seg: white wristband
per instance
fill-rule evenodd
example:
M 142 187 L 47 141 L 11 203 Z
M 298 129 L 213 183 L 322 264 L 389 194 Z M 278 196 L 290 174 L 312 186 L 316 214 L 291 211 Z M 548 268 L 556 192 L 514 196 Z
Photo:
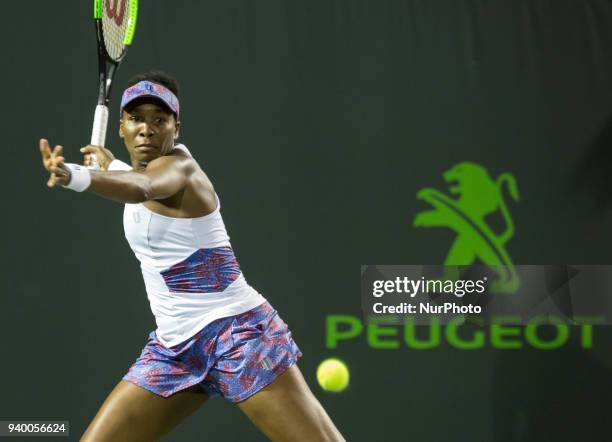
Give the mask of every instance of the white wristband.
M 71 173 L 71 179 L 69 183 L 65 186 L 65 188 L 79 192 L 81 192 L 87 189 L 91 183 L 91 177 L 89 169 L 79 165 L 70 163 L 66 163 L 65 166 L 70 169 Z
M 132 167 L 125 163 L 117 159 L 114 159 L 109 165 L 107 169 L 109 171 L 131 171 Z

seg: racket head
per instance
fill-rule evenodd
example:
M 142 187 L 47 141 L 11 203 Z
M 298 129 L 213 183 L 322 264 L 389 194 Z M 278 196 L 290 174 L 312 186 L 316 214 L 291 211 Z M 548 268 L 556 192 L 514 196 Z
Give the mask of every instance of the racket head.
M 138 7 L 138 0 L 94 0 L 94 18 L 100 30 L 98 34 L 99 42 L 103 47 L 105 53 L 109 60 L 118 63 L 124 57 L 128 47 L 132 42 L 136 27 Z

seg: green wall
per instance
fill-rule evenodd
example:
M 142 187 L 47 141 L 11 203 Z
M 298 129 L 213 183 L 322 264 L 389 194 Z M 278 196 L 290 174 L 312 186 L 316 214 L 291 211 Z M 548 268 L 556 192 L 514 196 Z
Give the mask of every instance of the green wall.
M 412 228 L 413 216 L 427 207 L 415 197 L 421 187 L 447 188 L 441 174 L 460 161 L 473 161 L 485 167 L 493 177 L 508 171 L 517 178 L 521 201 L 509 204 L 516 230 L 506 249 L 516 264 L 610 264 L 612 173 L 612 5 L 608 1 L 324 0 L 203 2 L 147 0 L 142 3 L 135 42 L 119 72 L 119 83 L 144 69 L 159 68 L 176 75 L 182 83 L 182 138 L 217 187 L 231 240 L 248 281 L 267 297 L 289 324 L 304 354 L 300 365 L 315 393 L 349 441 L 497 441 L 594 440 L 608 425 L 604 415 L 611 386 L 612 334 L 607 326 L 594 329 L 593 349 L 582 349 L 574 332 L 568 345 L 555 351 L 483 349 L 463 352 L 445 344 L 431 350 L 372 350 L 363 335 L 332 350 L 325 347 L 325 319 L 332 314 L 360 315 L 359 274 L 360 264 L 433 264 L 443 262 L 454 235 L 449 230 Z M 0 310 L 0 334 L 4 342 L 0 372 L 0 418 L 70 419 L 75 441 L 110 390 L 134 361 L 154 326 L 137 262 L 123 237 L 120 205 L 91 196 L 47 189 L 36 143 L 41 136 L 64 145 L 68 161 L 78 161 L 78 148 L 88 143 L 97 90 L 95 40 L 89 2 L 9 3 L 3 6 L 3 104 L 4 200 Z M 202 407 L 165 441 L 265 441 L 235 407 L 218 398 Z M 330 355 L 346 360 L 353 374 L 350 389 L 339 395 L 324 394 L 315 384 L 316 364 Z M 126 159 L 117 131 L 119 85 L 114 91 L 107 147 Z M 494 215 L 490 226 L 501 225 Z

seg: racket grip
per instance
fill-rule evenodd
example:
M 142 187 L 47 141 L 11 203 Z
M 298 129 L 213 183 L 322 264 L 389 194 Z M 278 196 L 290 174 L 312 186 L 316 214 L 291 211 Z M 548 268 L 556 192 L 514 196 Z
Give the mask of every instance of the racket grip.
M 105 142 L 107 126 L 108 124 L 109 110 L 107 106 L 103 105 L 97 105 L 95 110 L 93 126 L 90 145 L 104 146 Z M 91 162 L 90 169 L 99 169 L 99 165 L 95 154 L 91 154 Z

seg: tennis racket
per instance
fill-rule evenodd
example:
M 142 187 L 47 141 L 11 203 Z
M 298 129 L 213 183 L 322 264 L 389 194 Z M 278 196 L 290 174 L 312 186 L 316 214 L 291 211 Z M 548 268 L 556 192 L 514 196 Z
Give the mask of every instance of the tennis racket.
M 109 113 L 108 107 L 113 80 L 119 66 L 132 42 L 136 26 L 138 0 L 94 0 L 94 18 L 98 45 L 99 89 L 98 101 L 95 111 L 90 145 L 104 146 L 106 137 Z M 99 168 L 96 157 L 92 154 L 90 168 L 95 169 Z

